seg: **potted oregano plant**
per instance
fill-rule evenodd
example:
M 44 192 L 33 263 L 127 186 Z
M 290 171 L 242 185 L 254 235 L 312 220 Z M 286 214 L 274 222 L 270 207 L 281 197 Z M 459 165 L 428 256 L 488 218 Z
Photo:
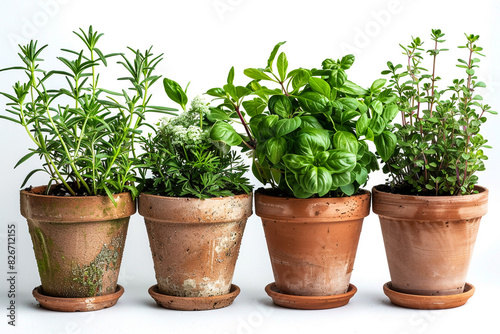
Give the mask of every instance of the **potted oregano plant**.
M 288 62 L 285 52 L 277 54 L 282 43 L 278 43 L 273 50 L 265 68 L 248 68 L 244 72 L 252 81 L 245 86 L 235 86 L 233 69 L 229 72 L 227 83 L 221 88 L 211 89 L 206 93 L 222 101 L 214 114 L 222 119 L 212 127 L 211 138 L 229 145 L 240 145 L 244 151 L 250 151 L 253 161 L 252 170 L 257 179 L 270 188 L 256 190 L 256 212 L 262 219 L 275 279 L 266 289 L 276 304 L 296 308 L 329 308 L 345 305 L 356 291 L 350 280 L 363 220 L 370 212 L 370 192 L 360 188 L 367 183 L 369 173 L 378 168 L 376 156 L 369 148 L 368 142 L 373 141 L 381 156 L 389 157 L 396 144 L 396 137 L 391 131 L 390 123 L 399 110 L 394 102 L 396 96 L 384 87 L 386 79 L 375 80 L 369 88 L 365 89 L 348 80 L 346 72 L 354 63 L 354 56 L 348 55 L 338 60 L 326 59 L 318 69 L 299 68 L 288 72 Z M 235 120 L 236 130 L 226 120 Z M 275 86 L 271 88 L 264 86 L 265 81 Z
M 402 47 L 406 57 L 404 66 L 388 62 L 388 69 L 381 73 L 391 76 L 390 85 L 397 96 L 396 102 L 402 119 L 395 126 L 394 133 L 397 138 L 397 145 L 393 154 L 382 158 L 385 163 L 384 170 L 388 175 L 388 183 L 373 188 L 373 211 L 379 215 L 392 280 L 384 286 L 384 291 L 395 304 L 407 307 L 430 309 L 455 307 L 464 304 L 474 291 L 473 287 L 465 281 L 481 217 L 487 212 L 488 190 L 478 185 L 477 173 L 485 169 L 487 141 L 480 133 L 481 125 L 486 121 L 486 114 L 495 114 L 478 93 L 479 88 L 485 87 L 485 83 L 478 80 L 476 73 L 483 49 L 476 45 L 479 35 L 466 35 L 465 44 L 459 47 L 467 58 L 458 60 L 457 66 L 463 70 L 463 77 L 442 85 L 440 81 L 440 58 L 443 51 L 444 33 L 437 29 L 431 32 L 432 47 L 425 52 L 429 58 L 429 63 L 425 63 L 423 41 L 417 37 L 412 39 L 410 45 Z M 428 66 L 433 66 L 431 71 L 424 70 Z
M 78 51 L 64 49 L 58 59 L 64 68 L 52 70 L 45 69 L 41 54 L 47 45 L 40 47 L 35 40 L 20 48 L 21 65 L 0 70 L 17 70 L 21 75 L 20 81 L 14 84 L 12 93 L 2 92 L 9 100 L 7 111 L 12 115 L 0 117 L 18 125 L 32 140 L 33 146 L 19 161 L 15 167 L 33 157 L 39 157 L 43 165 L 28 174 L 21 188 L 25 186 L 35 172 L 47 173 L 47 184 L 39 187 L 30 187 L 21 191 L 21 213 L 27 219 L 42 285 L 32 292 L 43 307 L 60 311 L 90 311 L 112 306 L 123 293 L 123 289 L 117 282 L 127 232 L 129 217 L 136 211 L 135 198 L 138 194 L 133 168 L 134 152 L 133 142 L 144 122 L 146 112 L 167 112 L 168 108 L 147 106 L 151 96 L 147 90 L 160 78 L 153 73 L 162 56 L 153 56 L 150 49 L 143 53 L 131 50 L 134 58 L 130 60 L 123 54 L 104 54 L 97 44 L 103 35 L 89 27 L 88 31 L 75 32 L 86 48 Z M 111 91 L 99 87 L 99 80 L 111 57 L 117 57 L 130 76 L 122 79 L 129 81 L 132 93 Z M 66 84 L 59 88 L 56 76 L 62 78 Z
M 167 308 L 185 310 L 200 310 L 221 308 L 230 305 L 239 293 L 239 288 L 231 283 L 247 218 L 252 214 L 252 188 L 244 174 L 248 170 L 240 156 L 227 145 L 211 140 L 210 133 L 214 120 L 210 107 L 199 96 L 192 99 L 189 108 L 187 94 L 176 81 L 165 78 L 164 85 L 167 95 L 182 107 L 183 112 L 175 117 L 162 119 L 153 134 L 142 138 L 143 153 L 140 158 L 142 163 L 141 194 L 139 198 L 139 213 L 144 216 L 155 268 L 157 284 L 150 288 L 149 292 L 159 305 Z

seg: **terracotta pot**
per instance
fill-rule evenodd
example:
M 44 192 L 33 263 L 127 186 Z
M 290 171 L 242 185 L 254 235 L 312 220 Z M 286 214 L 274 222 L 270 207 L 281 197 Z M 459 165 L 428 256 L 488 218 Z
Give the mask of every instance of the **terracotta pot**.
M 142 194 L 139 198 L 139 213 L 144 216 L 152 253 L 158 286 L 158 292 L 161 294 L 182 297 L 205 297 L 229 294 L 235 266 L 247 218 L 252 214 L 252 195 L 242 195 L 207 199 L 203 200 L 191 198 L 179 198 Z
M 391 285 L 393 290 L 409 294 L 433 296 L 458 294 L 464 291 L 465 281 L 477 234 L 481 217 L 487 212 L 488 190 L 482 187 L 477 187 L 478 194 L 462 196 L 413 196 L 393 194 L 381 191 L 373 187 L 373 211 L 379 216 L 391 278 Z
M 256 193 L 256 213 L 262 220 L 277 289 L 284 294 L 306 296 L 322 296 L 343 294 L 348 291 L 363 220 L 370 213 L 370 193 L 362 189 L 361 194 L 349 197 L 337 198 L 319 198 L 301 199 L 276 197 Z
M 117 287 L 117 280 L 121 263 L 124 245 L 130 216 L 135 213 L 135 203 L 128 192 L 114 195 L 116 207 L 107 196 L 70 196 L 64 197 L 43 195 L 45 187 L 36 187 L 30 191 L 22 190 L 20 194 L 21 213 L 27 220 L 40 276 L 43 295 L 56 297 L 75 298 L 92 297 L 116 293 Z

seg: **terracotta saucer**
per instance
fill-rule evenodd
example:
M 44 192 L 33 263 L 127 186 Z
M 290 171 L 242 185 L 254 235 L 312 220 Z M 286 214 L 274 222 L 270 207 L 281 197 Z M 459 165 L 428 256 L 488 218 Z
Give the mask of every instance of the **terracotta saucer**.
M 42 286 L 36 287 L 33 291 L 33 295 L 43 308 L 55 311 L 68 312 L 74 312 L 79 311 L 83 312 L 88 311 L 95 311 L 110 307 L 116 304 L 118 300 L 124 293 L 124 288 L 118 284 L 115 293 L 94 297 L 74 298 L 56 297 L 44 295 L 43 292 Z
M 445 309 L 457 307 L 464 305 L 470 297 L 474 294 L 475 290 L 474 285 L 465 282 L 464 292 L 459 294 L 438 296 L 415 295 L 403 293 L 392 290 L 391 282 L 387 282 L 383 287 L 384 292 L 389 298 L 393 304 L 407 308 L 420 309 L 426 309 L 430 310 L 435 309 Z
M 357 292 L 357 288 L 352 284 L 350 284 L 347 292 L 343 294 L 327 296 L 305 296 L 291 295 L 280 293 L 274 282 L 267 285 L 265 289 L 266 293 L 273 299 L 273 302 L 277 305 L 288 308 L 313 310 L 320 309 L 326 309 L 340 307 L 346 305 L 352 297 Z
M 159 306 L 169 309 L 189 311 L 206 310 L 217 309 L 226 307 L 232 304 L 234 300 L 240 293 L 240 288 L 236 285 L 232 284 L 229 294 L 206 297 L 182 297 L 167 295 L 159 293 L 157 285 L 151 286 L 148 291 L 149 293 Z

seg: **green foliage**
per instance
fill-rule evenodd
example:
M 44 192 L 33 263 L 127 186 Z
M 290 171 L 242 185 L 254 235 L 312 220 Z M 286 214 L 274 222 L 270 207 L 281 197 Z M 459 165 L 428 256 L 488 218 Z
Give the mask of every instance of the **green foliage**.
M 460 195 L 473 193 L 478 179 L 476 173 L 485 169 L 484 162 L 487 158 L 482 149 L 491 148 L 486 145 L 487 141 L 480 133 L 480 127 L 486 120 L 486 113 L 496 114 L 489 105 L 482 103 L 482 97 L 477 94 L 478 88 L 487 86 L 474 75 L 480 61 L 475 55 L 483 56 L 481 47 L 477 46 L 478 35 L 466 35 L 466 44 L 458 47 L 467 50 L 467 59 L 458 59 L 457 67 L 464 69 L 464 78 L 454 79 L 450 85 L 442 89 L 438 89 L 437 82 L 441 79 L 436 72 L 437 56 L 448 49 L 440 49 L 444 35 L 440 30 L 432 30 L 431 37 L 433 48 L 426 51 L 432 61 L 432 73 L 423 68 L 423 41 L 419 38 L 413 38 L 409 46 L 402 46 L 408 64 L 403 71 L 403 65 L 387 62 L 388 69 L 381 73 L 391 76 L 390 85 L 398 96 L 396 103 L 401 113 L 401 124 L 397 124 L 391 137 L 388 132 L 383 141 L 397 141 L 396 149 L 392 155 L 385 152 L 380 154 L 385 162 L 384 171 L 389 174 L 389 185 L 397 191 L 427 195 Z M 392 117 L 394 111 L 389 111 L 388 116 Z
M 354 56 L 348 55 L 339 60 L 325 59 L 321 68 L 288 70 L 288 59 L 284 52 L 277 54 L 283 42 L 275 45 L 265 68 L 248 68 L 243 71 L 252 80 L 245 86 L 234 86 L 233 80 L 221 88 L 210 89 L 207 93 L 221 102 L 217 108 L 218 112 L 227 116 L 225 122 L 216 122 L 212 130 L 212 139 L 222 141 L 228 145 L 240 145 L 243 149 L 252 151 L 253 161 L 252 171 L 259 181 L 279 190 L 285 195 L 299 198 L 354 195 L 367 181 L 369 172 L 378 169 L 377 157 L 368 148 L 367 141 L 373 141 L 381 155 L 387 157 L 391 155 L 396 143 L 390 122 L 398 112 L 394 102 L 397 97 L 384 87 L 386 79 L 378 79 L 367 90 L 348 80 L 346 72 L 354 63 Z M 235 129 L 241 125 L 246 133 L 240 135 Z M 226 120 L 232 120 L 235 127 L 231 131 Z M 276 88 L 268 88 L 262 84 L 269 81 Z M 234 80 L 234 68 L 231 76 Z
M 176 197 L 196 197 L 202 199 L 221 196 L 229 196 L 251 192 L 252 188 L 244 175 L 248 168 L 244 165 L 242 160 L 225 142 L 235 146 L 241 143 L 241 138 L 236 134 L 231 126 L 227 122 L 227 116 L 218 109 L 211 109 L 197 96 L 191 103 L 191 108 L 175 117 L 162 120 L 153 135 L 141 138 L 142 146 L 144 153 L 140 156 L 141 164 L 141 171 L 140 188 L 149 193 L 165 196 Z M 187 98 L 185 93 L 175 81 L 164 78 L 166 94 L 185 109 Z M 213 127 L 214 123 L 220 124 L 217 128 Z
M 0 70 L 20 70 L 27 76 L 24 82 L 16 82 L 13 87 L 14 93 L 0 93 L 10 100 L 7 111 L 14 117 L 2 115 L 0 117 L 22 126 L 34 144 L 27 154 L 18 161 L 16 167 L 35 155 L 42 159 L 42 167 L 29 173 L 22 186 L 26 184 L 34 173 L 41 171 L 49 174 L 47 193 L 51 189 L 50 185 L 63 187 L 64 191 L 72 195 L 109 195 L 129 190 L 134 197 L 139 193 L 134 184 L 134 139 L 144 124 L 145 115 L 150 112 L 158 112 L 169 113 L 169 108 L 150 106 L 148 103 L 151 97 L 147 90 L 161 77 L 154 75 L 155 66 L 162 60 L 162 55 L 154 56 L 150 49 L 142 53 L 129 48 L 134 58 L 128 58 L 123 54 L 104 54 L 96 45 L 102 35 L 90 28 L 87 33 L 81 29 L 75 33 L 85 44 L 86 49 L 81 51 L 61 49 L 66 56 L 56 58 L 63 64 L 63 70 L 48 71 L 41 68 L 41 53 L 48 45 L 39 48 L 36 41 L 31 41 L 27 46 L 20 46 L 23 65 Z M 121 59 L 118 63 L 126 69 L 129 76 L 117 79 L 127 81 L 130 85 L 129 91 L 113 92 L 100 87 L 98 69 L 107 66 L 110 57 L 117 57 Z M 58 88 L 50 87 L 52 77 L 64 77 L 67 86 Z

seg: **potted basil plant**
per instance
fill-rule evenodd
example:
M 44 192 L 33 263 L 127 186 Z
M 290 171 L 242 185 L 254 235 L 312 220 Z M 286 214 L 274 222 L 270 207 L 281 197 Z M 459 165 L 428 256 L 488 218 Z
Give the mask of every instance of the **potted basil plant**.
M 398 142 L 393 154 L 382 158 L 385 163 L 383 170 L 388 174 L 387 184 L 373 187 L 373 211 L 379 215 L 391 277 L 391 281 L 384 285 L 384 291 L 394 303 L 405 307 L 429 309 L 448 308 L 463 305 L 474 292 L 474 287 L 465 281 L 481 217 L 487 212 L 488 190 L 478 185 L 477 173 L 485 169 L 487 141 L 480 133 L 481 126 L 486 122 L 488 114 L 496 114 L 477 92 L 486 84 L 478 79 L 476 73 L 483 49 L 476 45 L 479 35 L 465 35 L 465 44 L 458 47 L 464 52 L 465 59 L 458 59 L 457 67 L 463 70 L 463 76 L 441 85 L 439 71 L 441 54 L 446 50 L 440 46 L 444 41 L 444 34 L 439 28 L 431 31 L 432 47 L 425 52 L 429 58 L 424 57 L 423 41 L 416 36 L 408 46 L 402 46 L 405 56 L 405 66 L 388 62 L 388 69 L 381 73 L 390 75 L 390 86 L 397 96 L 396 103 L 400 111 L 401 121 L 393 129 Z M 432 71 L 426 71 L 423 67 L 432 66 Z
M 157 285 L 150 287 L 149 292 L 159 305 L 167 308 L 183 310 L 201 310 L 221 308 L 230 305 L 239 293 L 239 288 L 231 283 L 247 218 L 252 214 L 252 188 L 244 175 L 248 168 L 237 153 L 230 150 L 229 146 L 211 140 L 209 134 L 214 123 L 211 108 L 199 97 L 194 97 L 189 107 L 186 93 L 177 82 L 164 78 L 165 90 L 169 97 L 184 109 L 178 116 L 162 119 L 154 133 L 142 139 L 144 153 L 140 157 L 142 165 L 141 192 L 139 199 L 139 213 L 144 217 L 155 267 Z
M 377 157 L 369 148 L 368 142 L 374 142 L 379 154 L 385 158 L 391 155 L 396 143 L 396 137 L 391 131 L 391 122 L 398 112 L 393 92 L 384 88 L 386 79 L 377 79 L 367 90 L 348 80 L 346 72 L 353 65 L 354 55 L 348 55 L 338 60 L 326 59 L 320 68 L 288 70 L 288 62 L 285 52 L 277 54 L 282 43 L 278 43 L 272 51 L 265 68 L 248 68 L 243 72 L 252 80 L 245 86 L 235 86 L 234 81 L 234 68 L 230 70 L 227 82 L 222 88 L 211 89 L 207 93 L 222 102 L 212 114 L 220 119 L 211 129 L 211 139 L 230 145 L 238 145 L 250 153 L 253 160 L 252 170 L 257 179 L 270 187 L 257 190 L 255 200 L 256 212 L 262 219 L 275 279 L 266 289 L 276 304 L 294 308 L 329 308 L 345 305 L 356 291 L 350 280 L 363 220 L 370 212 L 370 192 L 361 188 L 367 183 L 369 172 L 378 169 Z M 270 89 L 264 83 L 274 85 Z M 236 120 L 231 125 L 227 120 Z
M 150 97 L 148 90 L 159 77 L 154 75 L 154 69 L 162 56 L 154 56 L 149 49 L 144 53 L 133 51 L 133 59 L 129 60 L 124 54 L 105 54 L 96 46 L 102 35 L 90 27 L 87 31 L 74 32 L 83 42 L 85 49 L 76 51 L 64 49 L 58 59 L 64 68 L 53 70 L 43 69 L 42 52 L 48 45 L 40 47 L 35 40 L 20 48 L 21 65 L 0 70 L 20 71 L 20 81 L 13 84 L 13 93 L 1 92 L 9 101 L 7 111 L 10 115 L 0 115 L 4 119 L 16 124 L 32 140 L 33 146 L 17 163 L 15 167 L 34 157 L 40 157 L 42 165 L 28 174 L 21 188 L 25 186 L 33 174 L 40 172 L 47 174 L 47 185 L 27 188 L 20 192 L 21 213 L 27 220 L 42 285 L 34 289 L 33 294 L 43 307 L 59 311 L 91 311 L 114 305 L 124 290 L 117 282 L 129 220 L 136 210 L 135 201 L 138 191 L 134 184 L 134 139 L 144 122 L 144 115 L 149 112 L 168 112 L 167 108 L 148 106 Z M 117 57 L 130 75 L 125 80 L 129 81 L 132 93 L 110 91 L 99 87 L 100 74 L 105 73 L 110 57 Z M 54 77 L 63 78 L 64 86 L 58 87 Z

